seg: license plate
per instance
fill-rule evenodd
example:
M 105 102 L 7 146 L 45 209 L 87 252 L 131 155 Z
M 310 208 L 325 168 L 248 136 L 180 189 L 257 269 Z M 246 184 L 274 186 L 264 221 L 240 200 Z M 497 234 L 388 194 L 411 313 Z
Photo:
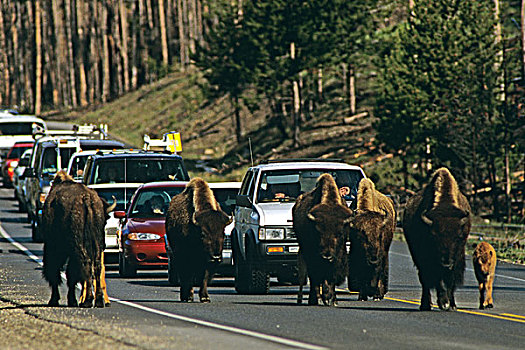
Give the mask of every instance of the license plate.
M 229 252 L 223 251 L 223 258 L 231 258 L 232 254 L 233 253 Z
M 299 249 L 299 247 L 297 246 L 292 246 L 288 248 L 288 251 L 291 253 L 298 253 Z

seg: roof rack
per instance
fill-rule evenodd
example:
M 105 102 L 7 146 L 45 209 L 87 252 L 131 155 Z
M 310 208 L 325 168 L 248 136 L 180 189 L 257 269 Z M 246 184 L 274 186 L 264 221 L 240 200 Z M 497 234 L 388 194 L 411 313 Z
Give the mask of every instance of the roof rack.
M 173 153 L 177 154 L 177 152 L 182 152 L 182 147 L 180 133 L 175 131 L 170 131 L 172 132 L 164 133 L 162 139 L 152 139 L 149 135 L 145 134 L 144 137 L 144 144 L 143 149 L 146 151 L 159 151 Z
M 259 164 L 269 164 L 278 163 L 297 162 L 333 162 L 344 163 L 344 159 L 332 158 L 288 158 L 286 159 L 275 159 L 261 160 Z
M 35 140 L 45 136 L 83 136 L 95 139 L 108 139 L 107 129 L 108 130 L 107 124 L 100 124 L 99 126 L 91 124 L 86 124 L 84 125 L 73 125 L 72 130 L 43 130 L 40 128 L 35 128 L 32 135 Z

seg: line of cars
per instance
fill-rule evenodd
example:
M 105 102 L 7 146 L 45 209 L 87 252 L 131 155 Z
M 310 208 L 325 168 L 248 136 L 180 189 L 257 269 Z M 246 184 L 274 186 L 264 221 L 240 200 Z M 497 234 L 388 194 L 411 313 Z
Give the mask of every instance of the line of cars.
M 106 262 L 118 262 L 120 275 L 124 277 L 134 277 L 140 269 L 167 268 L 170 283 L 177 285 L 177 277 L 165 236 L 164 224 L 167 208 L 172 197 L 183 191 L 189 179 L 189 175 L 180 156 L 175 153 L 126 149 L 123 143 L 108 139 L 100 129 L 94 128 L 82 131 L 78 129 L 72 133 L 53 134 L 45 132 L 45 125 L 39 129 L 42 135 L 34 141 L 31 148 L 22 153 L 13 170 L 13 183 L 20 211 L 27 211 L 31 224 L 33 241 L 42 241 L 39 229 L 43 204 L 50 188 L 52 176 L 60 169 L 68 168 L 68 173 L 76 180 L 96 190 L 100 196 L 110 202 L 116 197 L 117 207 L 106 224 Z M 298 196 L 314 188 L 317 178 L 324 173 L 330 173 L 340 188 L 349 188 L 345 198 L 349 206 L 355 201 L 359 181 L 366 176 L 361 168 L 336 161 L 287 160 L 264 162 L 247 170 L 242 182 L 209 182 L 210 187 L 224 211 L 233 216 L 234 220 L 227 229 L 223 252 L 223 261 L 218 273 L 229 276 L 235 276 L 235 289 L 240 293 L 268 293 L 270 286 L 270 277 L 276 277 L 281 283 L 298 283 L 297 266 L 298 241 L 293 231 L 291 210 Z

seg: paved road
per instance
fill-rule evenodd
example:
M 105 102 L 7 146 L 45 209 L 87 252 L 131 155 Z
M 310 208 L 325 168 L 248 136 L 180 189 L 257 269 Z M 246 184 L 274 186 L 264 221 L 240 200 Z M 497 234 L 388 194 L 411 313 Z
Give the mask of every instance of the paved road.
M 173 348 L 245 349 L 251 347 L 259 349 L 287 348 L 320 349 L 324 348 L 345 349 L 353 348 L 366 349 L 390 348 L 395 349 L 458 349 L 516 349 L 525 347 L 525 267 L 502 263 L 498 265 L 494 295 L 495 309 L 488 311 L 478 311 L 478 292 L 470 262 L 465 273 L 465 285 L 456 292 L 459 312 L 418 311 L 420 288 L 406 245 L 401 242 L 394 242 L 390 255 L 390 290 L 385 300 L 378 302 L 357 302 L 357 296 L 340 290 L 338 308 L 300 306 L 296 304 L 297 287 L 273 284 L 269 295 L 259 296 L 237 295 L 234 290 L 232 278 L 218 279 L 210 289 L 211 304 L 185 304 L 178 302 L 178 288 L 168 285 L 166 271 L 141 271 L 136 279 L 120 278 L 115 267 L 110 266 L 107 272 L 108 291 L 112 299 L 112 307 L 103 309 L 50 308 L 45 306 L 51 292 L 40 276 L 39 258 L 42 254 L 42 245 L 30 243 L 30 226 L 22 221 L 26 216 L 16 213 L 16 203 L 12 198 L 12 190 L 0 189 L 0 221 L 4 238 L 0 243 L 0 301 L 12 302 L 28 314 L 52 324 L 60 323 L 77 330 L 90 330 L 95 337 L 91 345 L 99 344 L 101 336 L 107 347 L 136 347 L 148 349 Z M 17 246 L 9 243 L 8 238 L 18 242 Z M 25 254 L 20 251 L 25 248 L 29 250 Z M 28 257 L 29 252 L 34 254 L 33 259 Z

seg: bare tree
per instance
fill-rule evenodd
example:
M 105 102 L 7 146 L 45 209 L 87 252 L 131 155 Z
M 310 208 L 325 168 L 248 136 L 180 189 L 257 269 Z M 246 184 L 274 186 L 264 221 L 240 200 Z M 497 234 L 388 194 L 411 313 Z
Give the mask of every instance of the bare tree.
M 35 52 L 36 50 L 35 64 L 35 114 L 39 115 L 41 113 L 42 91 L 42 38 L 41 17 L 41 13 L 40 0 L 35 0 Z
M 127 13 L 126 8 L 124 4 L 124 0 L 119 0 L 119 5 L 121 30 L 122 44 L 121 55 L 123 63 L 123 68 L 124 90 L 126 92 L 130 90 L 129 63 L 128 48 L 128 28 Z

